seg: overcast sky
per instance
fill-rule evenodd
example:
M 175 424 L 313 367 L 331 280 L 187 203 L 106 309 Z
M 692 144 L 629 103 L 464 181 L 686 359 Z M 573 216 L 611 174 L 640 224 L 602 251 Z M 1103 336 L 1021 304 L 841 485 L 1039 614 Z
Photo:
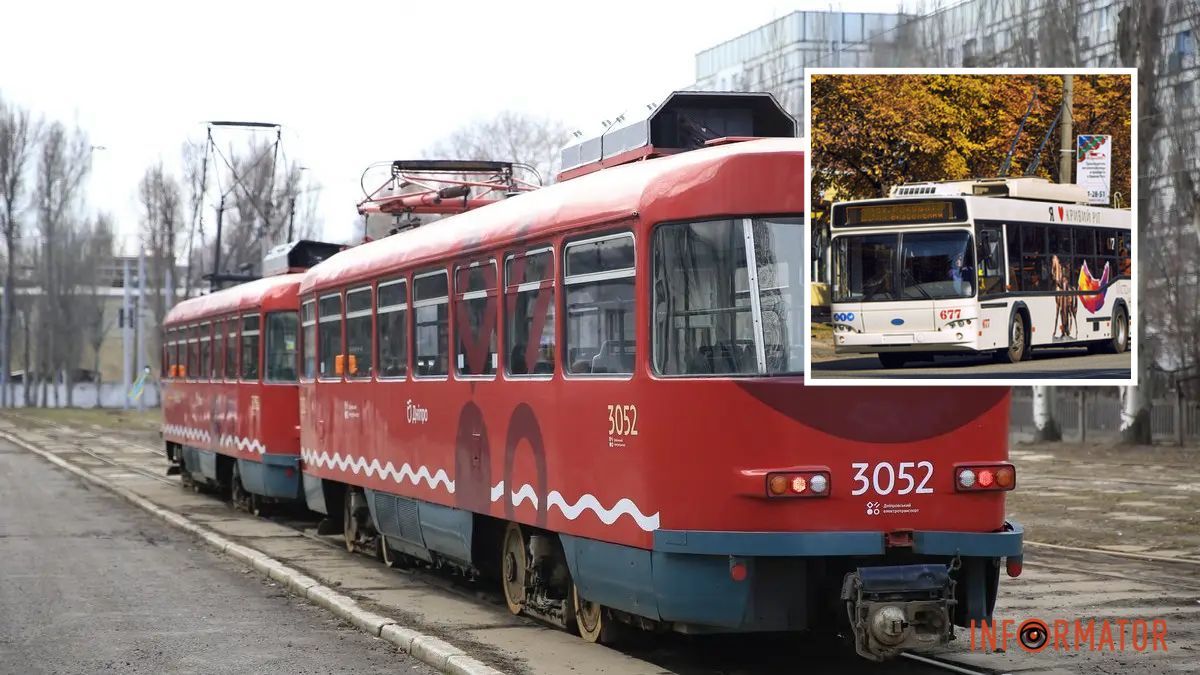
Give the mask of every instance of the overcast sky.
M 0 94 L 46 116 L 83 127 L 103 150 L 95 153 L 89 204 L 113 214 L 129 248 L 137 226 L 136 184 L 145 168 L 160 157 L 175 171 L 182 140 L 203 138 L 205 119 L 271 121 L 284 125 L 283 152 L 302 161 L 321 188 L 320 211 L 326 238 L 345 239 L 356 221 L 360 174 L 369 162 L 412 157 L 454 128 L 506 108 L 536 112 L 589 128 L 629 106 L 660 100 L 665 93 L 694 82 L 695 53 L 795 10 L 895 11 L 897 0 L 775 0 L 695 1 L 609 0 L 603 3 L 566 0 L 327 2 L 262 2 L 251 0 L 67 2 L 18 0 L 5 3 L 3 38 L 0 42 Z

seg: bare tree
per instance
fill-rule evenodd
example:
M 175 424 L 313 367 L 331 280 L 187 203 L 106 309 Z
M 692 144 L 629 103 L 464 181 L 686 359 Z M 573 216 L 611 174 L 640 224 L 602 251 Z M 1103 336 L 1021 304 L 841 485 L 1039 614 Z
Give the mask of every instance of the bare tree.
M 39 375 L 42 379 L 42 405 L 47 403 L 46 387 L 64 372 L 69 396 L 71 381 L 68 359 L 80 337 L 79 331 L 72 330 L 70 312 L 64 299 L 72 294 L 72 268 L 70 255 L 77 244 L 75 212 L 83 181 L 89 170 L 91 147 L 82 131 L 69 132 L 60 122 L 49 127 L 41 145 L 35 190 L 41 246 L 40 275 L 42 299 L 38 334 L 44 337 L 39 344 Z
M 84 292 L 79 300 L 76 316 L 80 318 L 88 344 L 91 350 L 96 393 L 96 407 L 101 407 L 103 378 L 101 364 L 103 343 L 114 324 L 114 317 L 106 313 L 106 300 L 102 291 L 106 281 L 103 272 L 104 265 L 114 254 L 114 237 L 111 221 L 107 215 L 102 214 L 97 216 L 85 234 L 81 249 L 90 253 L 83 258 L 82 281 Z
M 38 137 L 39 123 L 31 118 L 29 111 L 0 99 L 0 203 L 0 229 L 3 233 L 6 259 L 3 295 L 3 305 L 0 309 L 0 390 L 0 407 L 12 404 L 9 380 L 11 371 L 12 319 L 14 311 L 15 273 L 18 257 L 17 243 L 22 232 L 18 216 L 18 208 L 24 194 L 27 166 Z
M 139 184 L 138 191 L 139 202 L 142 208 L 141 242 L 148 255 L 147 284 L 151 298 L 151 309 L 155 320 L 154 325 L 162 327 L 167 312 L 174 303 L 174 287 L 178 278 L 176 259 L 178 238 L 183 225 L 181 209 L 182 191 L 178 182 L 164 170 L 160 162 L 146 170 Z M 161 335 L 156 335 L 151 344 L 152 353 L 161 353 Z
M 510 110 L 501 112 L 491 119 L 475 121 L 460 128 L 430 147 L 424 154 L 427 158 L 449 159 L 510 161 L 534 167 L 543 185 L 552 183 L 558 171 L 561 149 L 569 135 L 567 127 L 559 120 Z

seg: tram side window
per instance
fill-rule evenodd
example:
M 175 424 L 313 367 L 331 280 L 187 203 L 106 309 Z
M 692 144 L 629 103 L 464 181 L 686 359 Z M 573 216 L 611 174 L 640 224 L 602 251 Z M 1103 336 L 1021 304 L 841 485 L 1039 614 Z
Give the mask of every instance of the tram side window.
M 200 371 L 200 359 L 199 326 L 192 326 L 186 330 L 188 338 L 187 341 L 187 364 L 186 373 L 188 379 L 196 379 Z
M 509 375 L 544 375 L 553 373 L 555 366 L 555 300 L 553 256 L 552 249 L 546 248 L 507 258 L 505 265 L 506 290 L 508 323 L 505 338 L 506 370 Z
M 318 314 L 318 344 L 319 378 L 339 378 L 342 374 L 336 371 L 337 357 L 343 354 L 341 315 L 341 296 L 337 294 L 323 296 L 319 299 Z
M 497 364 L 496 342 L 498 305 L 496 263 L 492 260 L 482 264 L 457 268 L 455 285 L 457 294 L 456 302 L 461 304 L 456 315 L 456 334 L 458 346 L 456 367 L 459 375 L 494 375 Z
M 570 243 L 564 249 L 564 271 L 566 326 L 566 360 L 573 374 L 632 374 L 637 348 L 635 342 L 634 239 L 630 232 Z
M 414 276 L 413 310 L 414 316 L 415 376 L 444 376 L 448 374 L 449 347 L 448 340 L 449 323 L 448 319 L 449 305 L 447 273 L 443 271 Z
M 224 371 L 224 364 L 226 345 L 226 335 L 224 329 L 224 322 L 219 320 L 213 322 L 213 347 L 212 380 L 219 380 L 223 377 Z
M 316 371 L 316 330 L 315 301 L 310 300 L 303 303 L 302 308 L 302 320 L 303 376 L 308 379 L 314 378 Z
M 225 348 L 224 377 L 227 380 L 236 380 L 238 376 L 238 332 L 237 319 L 232 317 L 225 320 L 223 328 L 226 334 Z
M 756 274 L 764 349 L 765 373 L 772 374 L 804 372 L 804 295 L 806 288 L 803 277 L 804 264 L 802 255 L 806 225 L 802 219 L 796 218 L 753 219 L 752 224 L 753 245 L 757 270 Z
M 259 336 L 260 320 L 258 315 L 251 315 L 242 317 L 241 338 L 241 379 L 255 381 L 259 379 Z
M 1047 253 L 1050 269 L 1050 290 L 1061 291 L 1068 290 L 1074 287 L 1078 262 L 1075 258 L 1073 246 L 1073 234 L 1070 227 L 1062 226 L 1048 226 L 1047 231 L 1047 238 L 1048 244 Z
M 212 366 L 212 327 L 210 323 L 205 323 L 200 326 L 200 339 L 201 363 L 199 375 L 200 379 L 210 379 Z
M 407 372 L 407 282 L 403 280 L 380 283 L 378 289 L 377 331 L 379 376 L 383 378 L 396 378 L 405 376 Z
M 298 329 L 298 318 L 296 312 L 282 311 L 267 314 L 266 335 L 266 380 L 270 382 L 296 382 L 296 364 Z
M 370 377 L 372 365 L 372 315 L 371 288 L 367 287 L 346 292 L 346 358 L 344 368 L 347 377 Z

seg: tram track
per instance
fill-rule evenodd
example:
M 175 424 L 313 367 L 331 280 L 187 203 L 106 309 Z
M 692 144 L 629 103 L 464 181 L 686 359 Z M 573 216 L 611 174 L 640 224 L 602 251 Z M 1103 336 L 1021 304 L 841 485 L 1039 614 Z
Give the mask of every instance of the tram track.
M 682 675 L 764 675 L 796 666 L 792 659 L 798 644 L 795 637 L 764 638 L 760 648 L 746 647 L 759 643 L 759 637 L 751 641 L 743 635 L 734 641 L 714 640 L 712 636 L 655 635 L 652 649 L 637 645 L 619 650 L 625 654 Z M 1066 547 L 1027 540 L 1032 547 L 1044 546 L 1055 552 L 1053 561 L 1026 561 L 1028 567 L 1082 575 L 1097 579 L 1115 579 L 1190 591 L 1200 591 L 1200 586 L 1182 582 L 1180 576 L 1167 570 L 1146 571 L 1131 575 L 1097 562 L 1097 555 L 1117 566 L 1120 561 L 1137 560 L 1152 568 L 1178 564 L 1193 566 L 1196 561 L 1144 556 L 1084 547 Z M 47 440 L 58 446 L 57 453 L 85 456 L 108 467 L 152 479 L 159 483 L 181 487 L 178 478 L 167 476 L 164 469 L 156 471 L 142 465 L 146 458 L 112 447 L 117 456 L 87 447 L 93 439 L 106 433 L 42 420 L 29 420 Z M 414 568 L 401 568 L 394 570 L 419 582 L 470 600 L 500 607 L 504 604 L 501 594 L 462 576 L 441 570 Z M 943 655 L 906 654 L 889 663 L 887 673 L 952 672 L 973 675 L 998 675 L 1003 672 L 956 661 Z M 263 516 L 267 520 L 286 527 L 309 540 L 334 550 L 346 550 L 332 536 L 316 534 L 313 520 L 298 514 L 294 510 Z M 864 665 L 852 652 L 845 654 L 846 645 L 824 646 L 827 654 L 822 656 L 831 670 L 854 671 Z M 120 432 L 121 441 L 157 455 L 159 451 Z

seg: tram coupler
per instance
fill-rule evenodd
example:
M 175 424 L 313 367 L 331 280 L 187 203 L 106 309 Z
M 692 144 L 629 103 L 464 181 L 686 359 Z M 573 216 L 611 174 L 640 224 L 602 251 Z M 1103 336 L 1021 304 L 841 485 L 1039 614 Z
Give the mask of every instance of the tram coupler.
M 924 651 L 948 642 L 953 636 L 951 610 L 954 604 L 954 582 L 947 566 L 938 564 L 917 564 L 899 566 L 861 567 L 845 576 L 841 597 L 847 608 L 858 654 L 870 660 L 881 661 L 892 658 L 905 650 Z

